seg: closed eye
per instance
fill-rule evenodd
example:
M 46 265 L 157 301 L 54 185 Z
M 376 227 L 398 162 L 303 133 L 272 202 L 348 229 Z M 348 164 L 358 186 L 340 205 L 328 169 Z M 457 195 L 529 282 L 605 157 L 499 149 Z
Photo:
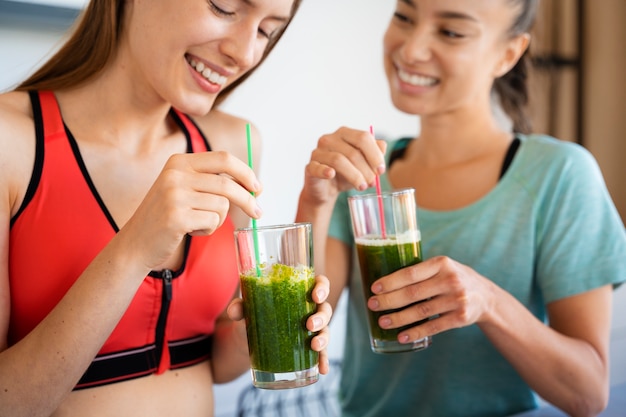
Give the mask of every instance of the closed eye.
M 410 19 L 406 16 L 398 12 L 395 12 L 394 14 L 394 18 L 401 22 L 406 23 L 410 21 Z
M 273 36 L 273 33 L 269 33 L 260 28 L 258 29 L 259 35 L 260 33 L 262 37 L 269 39 Z
M 209 0 L 209 4 L 210 8 L 216 15 L 223 16 L 230 16 L 234 15 L 234 12 L 230 12 L 225 10 L 218 6 L 211 0 Z
M 441 32 L 445 37 L 456 39 L 464 38 L 465 37 L 464 35 L 454 31 L 442 29 Z

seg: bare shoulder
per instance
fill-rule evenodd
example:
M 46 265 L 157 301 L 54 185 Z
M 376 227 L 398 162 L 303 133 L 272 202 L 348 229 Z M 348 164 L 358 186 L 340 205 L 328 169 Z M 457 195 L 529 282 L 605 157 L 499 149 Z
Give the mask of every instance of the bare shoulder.
M 12 91 L 0 94 L 0 120 L 4 120 L 8 117 L 12 118 L 22 116 L 30 118 L 32 121 L 32 113 L 31 102 L 27 92 L 17 91 Z
M 0 164 L 3 174 L 0 179 L 0 190 L 3 200 L 3 211 L 6 207 L 7 202 L 12 215 L 22 199 L 31 177 L 33 167 L 35 151 L 35 129 L 30 99 L 27 92 L 9 92 L 0 95 L 0 149 Z
M 33 134 L 34 130 L 32 109 L 30 100 L 27 92 L 9 92 L 0 94 L 0 139 L 3 145 L 8 143 L 4 141 L 16 142 L 16 139 L 24 138 Z
M 218 109 L 214 109 L 206 115 L 202 117 L 198 117 L 194 119 L 207 138 L 213 150 L 225 150 L 245 160 L 247 153 L 246 126 L 249 122 L 248 120 L 228 113 Z M 261 141 L 259 131 L 255 126 L 251 124 L 251 139 L 255 156 L 259 154 Z

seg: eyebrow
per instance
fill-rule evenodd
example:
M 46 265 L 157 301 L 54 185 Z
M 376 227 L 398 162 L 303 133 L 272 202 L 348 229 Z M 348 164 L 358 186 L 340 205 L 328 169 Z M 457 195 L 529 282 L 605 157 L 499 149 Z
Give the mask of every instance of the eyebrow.
M 452 11 L 444 11 L 437 13 L 438 17 L 446 19 L 455 19 L 472 21 L 474 22 L 478 22 L 478 20 L 472 16 L 460 12 Z M 401 2 L 413 8 L 417 9 L 417 5 L 415 4 L 414 0 L 398 0 Z M 244 0 L 247 1 L 249 0 Z
M 438 16 L 445 19 L 455 19 L 466 20 L 474 22 L 478 22 L 478 20 L 472 16 L 463 13 L 451 11 L 445 11 L 438 13 Z

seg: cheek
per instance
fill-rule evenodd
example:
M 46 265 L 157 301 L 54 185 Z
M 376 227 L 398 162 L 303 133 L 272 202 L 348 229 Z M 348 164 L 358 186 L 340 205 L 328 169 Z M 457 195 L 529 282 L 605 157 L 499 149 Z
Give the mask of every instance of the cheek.
M 388 79 L 391 80 L 395 71 L 395 67 L 393 57 L 399 47 L 399 43 L 387 32 L 385 35 L 383 42 L 383 62 L 384 70 Z
M 383 53 L 386 58 L 390 56 L 396 50 L 400 47 L 402 43 L 402 39 L 394 33 L 394 29 L 390 27 L 386 31 L 383 38 Z
M 261 62 L 267 50 L 267 46 L 264 44 L 258 47 L 257 47 L 254 53 L 254 57 L 252 66 L 251 67 L 247 72 L 251 71 L 251 70 L 256 68 Z
M 459 51 L 453 54 L 449 54 L 450 59 L 442 59 L 442 64 L 448 72 L 455 74 L 466 74 L 469 72 L 474 72 L 474 68 L 482 65 L 481 59 L 477 58 L 476 52 L 472 50 L 465 50 Z
M 452 80 L 454 85 L 452 89 L 458 91 L 480 91 L 491 88 L 492 81 L 491 70 L 491 62 L 488 57 L 475 50 L 470 51 L 464 51 L 453 55 L 453 59 L 446 60 L 442 60 L 441 63 L 444 72 L 449 80 Z

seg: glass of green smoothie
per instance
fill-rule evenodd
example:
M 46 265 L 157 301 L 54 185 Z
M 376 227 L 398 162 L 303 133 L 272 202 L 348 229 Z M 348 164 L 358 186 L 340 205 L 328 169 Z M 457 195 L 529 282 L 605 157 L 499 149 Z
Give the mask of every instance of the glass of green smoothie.
M 422 262 L 421 237 L 418 223 L 414 189 L 407 188 L 389 192 L 362 194 L 350 196 L 348 200 L 364 295 L 366 301 L 372 296 L 371 285 L 378 279 L 402 268 Z M 431 343 L 431 336 L 408 343 L 399 343 L 398 338 L 399 332 L 416 325 L 416 323 L 394 329 L 383 329 L 377 324 L 380 316 L 397 310 L 375 312 L 367 309 L 371 349 L 376 353 L 390 353 L 416 351 L 427 348 Z
M 280 389 L 306 386 L 316 382 L 319 377 L 319 354 L 310 347 L 312 337 L 316 334 L 306 329 L 306 321 L 316 310 L 316 305 L 311 296 L 315 281 L 313 266 L 313 248 L 310 223 L 296 223 L 292 224 L 239 229 L 235 230 L 235 238 L 251 366 L 252 378 L 255 387 L 269 389 Z

